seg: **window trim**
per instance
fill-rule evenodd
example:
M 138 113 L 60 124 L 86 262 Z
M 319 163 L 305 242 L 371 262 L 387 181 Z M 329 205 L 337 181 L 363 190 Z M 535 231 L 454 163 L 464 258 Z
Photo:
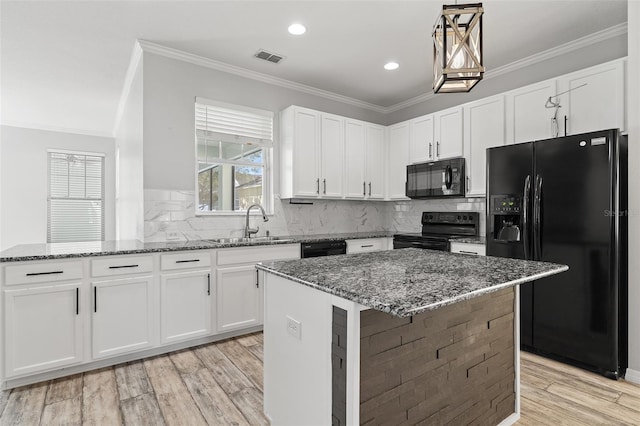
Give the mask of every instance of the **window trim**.
M 106 177 L 107 154 L 102 152 L 82 151 L 52 148 L 46 150 L 47 180 L 47 205 L 46 228 L 46 240 L 47 244 L 71 244 L 91 242 L 104 242 L 106 239 L 106 218 L 107 210 Z M 51 197 L 51 154 L 60 154 L 99 157 L 102 159 L 101 175 L 101 198 L 96 200 L 100 200 L 102 205 L 101 220 L 101 240 L 94 240 L 74 242 L 50 242 L 51 228 L 51 199 L 65 199 L 58 197 Z M 73 198 L 67 197 L 66 199 L 73 200 L 94 200 L 89 198 Z
M 231 109 L 243 112 L 249 112 L 270 117 L 272 124 L 272 130 L 275 125 L 275 115 L 272 111 L 259 109 L 196 97 L 193 106 L 194 128 L 193 126 L 194 137 L 195 172 L 194 170 L 195 193 L 194 208 L 196 217 L 217 216 L 229 216 L 234 217 L 246 215 L 246 210 L 242 210 L 234 211 L 230 210 L 214 211 L 203 211 L 198 209 L 199 201 L 199 181 L 198 177 L 200 172 L 198 169 L 198 139 L 197 130 L 195 125 L 196 117 L 196 104 L 215 106 Z M 272 134 L 272 141 L 263 141 L 254 144 L 263 150 L 264 163 L 260 167 L 263 167 L 263 184 L 262 195 L 263 201 L 262 206 L 269 217 L 274 215 L 274 203 L 273 169 L 274 143 Z M 220 159 L 220 164 L 229 164 L 234 167 L 237 166 L 256 166 L 256 164 L 248 162 Z M 256 210 L 252 210 L 251 215 L 252 216 L 261 214 Z M 236 191 L 234 186 L 231 191 Z

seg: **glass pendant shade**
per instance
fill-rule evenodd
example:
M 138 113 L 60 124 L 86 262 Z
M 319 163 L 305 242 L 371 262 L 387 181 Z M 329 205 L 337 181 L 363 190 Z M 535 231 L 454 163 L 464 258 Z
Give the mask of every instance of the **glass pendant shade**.
M 482 23 L 483 8 L 481 3 L 474 4 L 450 5 L 443 5 L 442 12 L 433 28 L 434 56 L 434 81 L 433 88 L 435 93 L 469 92 L 482 78 L 485 70 L 483 64 Z

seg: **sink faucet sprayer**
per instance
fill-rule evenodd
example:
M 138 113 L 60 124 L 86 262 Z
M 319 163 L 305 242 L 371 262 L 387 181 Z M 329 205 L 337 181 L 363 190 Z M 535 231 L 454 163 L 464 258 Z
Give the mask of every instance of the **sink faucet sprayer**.
M 250 210 L 254 207 L 256 207 L 260 209 L 263 217 L 263 221 L 266 222 L 268 221 L 268 218 L 264 209 L 261 205 L 257 204 L 253 204 L 247 209 L 246 216 L 246 222 L 244 232 L 244 237 L 246 238 L 250 238 L 253 234 L 257 234 L 259 230 L 259 226 L 254 229 L 249 227 L 249 220 Z

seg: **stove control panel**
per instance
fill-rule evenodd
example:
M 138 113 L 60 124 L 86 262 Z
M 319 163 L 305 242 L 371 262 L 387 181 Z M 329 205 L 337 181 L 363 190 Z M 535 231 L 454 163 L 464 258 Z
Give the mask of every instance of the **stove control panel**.
M 422 224 L 425 225 L 429 224 L 430 225 L 477 225 L 479 222 L 479 212 L 423 212 L 422 217 Z

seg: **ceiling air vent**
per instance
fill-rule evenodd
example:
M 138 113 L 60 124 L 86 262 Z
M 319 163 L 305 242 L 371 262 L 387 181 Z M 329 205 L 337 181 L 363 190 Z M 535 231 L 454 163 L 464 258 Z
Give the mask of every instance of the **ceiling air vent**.
M 280 55 L 271 53 L 261 49 L 254 56 L 257 58 L 265 60 L 276 64 L 280 62 L 284 57 Z

